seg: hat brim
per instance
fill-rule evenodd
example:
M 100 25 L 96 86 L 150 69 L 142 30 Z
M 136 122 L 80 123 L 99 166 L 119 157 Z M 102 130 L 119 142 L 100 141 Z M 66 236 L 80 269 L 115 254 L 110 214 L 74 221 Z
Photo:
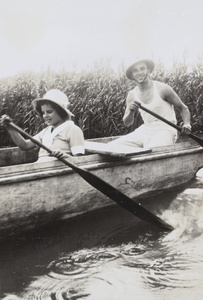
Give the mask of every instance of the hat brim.
M 33 100 L 32 103 L 33 109 L 37 112 L 40 117 L 41 117 L 40 109 L 39 111 L 38 109 L 38 105 L 40 101 L 48 101 L 52 103 L 54 103 L 54 105 L 57 105 L 64 110 L 67 114 L 67 115 L 71 116 L 75 116 L 74 115 L 68 108 L 64 109 L 64 107 L 54 101 L 51 100 L 47 98 L 37 98 Z
M 132 71 L 135 66 L 139 63 L 144 62 L 142 63 L 146 63 L 148 70 L 149 68 L 150 73 L 152 73 L 155 67 L 155 65 L 153 61 L 149 59 L 142 59 L 138 60 L 129 67 L 128 68 L 126 71 L 126 77 L 131 80 L 135 79 L 132 76 Z

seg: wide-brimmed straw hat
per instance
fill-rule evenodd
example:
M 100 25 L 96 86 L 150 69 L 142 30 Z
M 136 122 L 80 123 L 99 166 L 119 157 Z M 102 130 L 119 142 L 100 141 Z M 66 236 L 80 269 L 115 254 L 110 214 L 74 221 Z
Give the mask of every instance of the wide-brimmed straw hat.
M 40 105 L 39 105 L 41 101 L 47 100 L 56 104 L 60 107 L 70 116 L 74 116 L 67 107 L 71 104 L 70 103 L 67 96 L 64 93 L 57 89 L 51 89 L 41 98 L 37 98 L 34 100 L 32 102 L 33 107 L 36 112 L 41 116 L 41 112 Z
M 148 69 L 150 70 L 150 73 L 152 73 L 154 69 L 155 65 L 153 61 L 150 59 L 140 58 L 142 59 L 138 59 L 131 65 L 130 66 L 126 71 L 126 74 L 127 78 L 131 79 L 131 80 L 135 79 L 132 77 L 132 71 L 133 69 L 136 65 L 137 64 L 142 62 L 146 64 Z

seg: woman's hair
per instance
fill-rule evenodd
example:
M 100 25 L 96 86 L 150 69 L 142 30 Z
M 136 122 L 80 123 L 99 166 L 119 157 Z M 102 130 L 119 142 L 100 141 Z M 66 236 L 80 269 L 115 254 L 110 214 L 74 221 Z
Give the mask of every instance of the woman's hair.
M 71 119 L 71 116 L 62 108 L 57 104 L 54 103 L 54 102 L 47 100 L 42 100 L 38 103 L 37 108 L 37 109 L 41 117 L 43 117 L 42 114 L 41 106 L 45 104 L 50 104 L 55 111 L 57 112 L 62 119 Z

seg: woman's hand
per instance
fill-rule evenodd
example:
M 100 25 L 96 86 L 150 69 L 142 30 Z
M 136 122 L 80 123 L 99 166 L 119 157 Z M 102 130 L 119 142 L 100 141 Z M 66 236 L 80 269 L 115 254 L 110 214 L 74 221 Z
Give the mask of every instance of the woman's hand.
M 60 150 L 56 150 L 52 151 L 52 154 L 51 155 L 57 158 L 67 158 L 72 157 L 72 155 L 67 153 L 65 153 Z
M 191 133 L 191 128 L 190 124 L 182 124 L 181 129 L 181 133 L 186 134 L 187 134 L 187 135 Z
M 65 153 L 59 150 L 55 150 L 53 151 L 52 152 L 52 156 L 56 157 L 57 158 L 61 158 L 66 156 L 68 155 L 63 154 Z
M 4 127 L 8 127 L 9 125 L 9 124 L 12 120 L 9 116 L 5 114 L 6 115 L 2 115 L 2 117 L 0 119 L 0 125 Z

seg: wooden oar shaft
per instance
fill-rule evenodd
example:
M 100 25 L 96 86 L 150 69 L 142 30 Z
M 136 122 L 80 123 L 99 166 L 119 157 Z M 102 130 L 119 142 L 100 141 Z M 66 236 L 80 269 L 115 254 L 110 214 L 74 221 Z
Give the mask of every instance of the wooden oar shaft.
M 80 168 L 67 160 L 63 158 L 57 158 L 62 162 L 70 167 L 91 185 L 108 197 L 123 207 L 137 217 L 145 221 L 154 225 L 157 225 L 167 230 L 173 230 L 173 227 L 140 205 L 135 202 L 130 198 L 109 184 L 98 177 L 92 173 L 82 168 Z M 40 147 L 44 148 L 48 153 L 52 154 L 52 151 L 44 145 L 35 139 L 30 135 L 16 125 L 10 121 L 9 126 L 11 127 L 28 138 Z
M 141 105 L 139 105 L 139 109 L 140 108 L 148 113 L 152 115 L 158 119 L 159 119 L 169 125 L 173 127 L 179 131 L 180 132 L 182 131 L 181 127 L 169 121 L 152 111 Z M 197 142 L 202 146 L 203 146 L 203 139 L 202 139 L 195 135 L 191 133 L 189 134 L 188 135 L 188 136 L 195 140 Z

